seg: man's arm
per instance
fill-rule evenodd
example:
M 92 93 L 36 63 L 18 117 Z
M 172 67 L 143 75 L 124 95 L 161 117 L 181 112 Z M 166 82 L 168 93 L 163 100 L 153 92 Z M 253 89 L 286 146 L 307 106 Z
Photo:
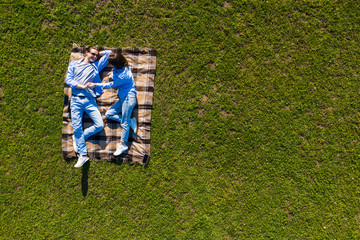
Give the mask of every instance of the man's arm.
M 71 61 L 68 67 L 66 78 L 66 82 L 71 88 L 75 89 L 75 88 L 79 89 L 83 89 L 90 88 L 86 85 L 84 85 L 79 83 L 74 80 L 74 73 L 75 69 L 76 61 Z
M 113 52 L 110 50 L 105 50 L 103 51 L 102 51 L 98 54 L 102 55 L 102 56 L 98 62 L 97 65 L 98 65 L 98 69 L 99 73 L 103 68 L 105 68 L 108 63 L 108 61 L 109 55 Z
M 78 84 L 74 79 L 75 62 L 76 61 L 71 61 L 68 67 L 67 71 L 66 80 L 66 85 L 67 83 L 70 87 L 74 89 Z

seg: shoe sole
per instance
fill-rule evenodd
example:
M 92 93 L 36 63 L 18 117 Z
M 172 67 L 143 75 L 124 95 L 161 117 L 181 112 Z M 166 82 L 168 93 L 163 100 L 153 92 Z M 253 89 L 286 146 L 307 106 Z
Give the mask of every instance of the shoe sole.
M 128 150 L 129 149 L 126 149 L 124 150 L 118 154 L 114 154 L 116 153 L 112 154 L 117 157 L 118 156 L 119 156 Z
M 88 157 L 87 160 L 83 162 L 80 166 L 76 166 L 76 165 L 73 167 L 78 168 L 79 168 L 83 166 L 89 159 Z

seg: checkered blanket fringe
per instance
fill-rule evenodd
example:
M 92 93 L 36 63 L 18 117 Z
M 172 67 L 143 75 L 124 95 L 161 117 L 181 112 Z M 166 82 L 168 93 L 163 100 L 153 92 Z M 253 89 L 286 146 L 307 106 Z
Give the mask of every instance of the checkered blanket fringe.
M 136 118 L 138 128 L 136 134 L 131 129 L 129 137 L 130 147 L 128 152 L 119 156 L 116 160 L 121 160 L 127 163 L 138 163 L 145 165 L 149 162 L 150 156 L 150 128 L 154 86 L 154 82 L 156 63 L 156 51 L 153 49 L 147 49 L 119 48 L 128 61 L 133 74 L 137 95 L 137 103 L 131 116 Z M 120 142 L 122 129 L 120 123 L 105 118 L 106 111 L 118 100 L 117 92 L 117 88 L 105 89 L 102 95 L 96 99 L 105 125 L 103 130 L 86 141 L 89 159 L 98 159 L 110 161 L 116 158 L 113 154 L 116 149 L 116 143 Z M 63 115 L 62 138 L 62 149 L 64 157 L 67 160 L 76 157 L 73 147 L 72 138 L 73 132 L 70 109 L 71 89 L 65 82 L 64 89 L 64 102 Z M 84 48 L 74 45 L 70 57 L 70 61 L 76 60 L 84 58 Z M 112 70 L 112 65 L 107 65 L 100 74 L 102 82 L 109 82 L 109 76 Z M 84 129 L 92 125 L 92 121 L 84 112 L 83 125 Z M 115 50 L 115 48 L 105 48 L 108 49 Z

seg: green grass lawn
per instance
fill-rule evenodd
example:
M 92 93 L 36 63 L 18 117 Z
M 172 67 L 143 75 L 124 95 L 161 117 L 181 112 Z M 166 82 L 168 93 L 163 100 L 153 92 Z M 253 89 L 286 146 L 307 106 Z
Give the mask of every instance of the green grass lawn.
M 100 1 L 17 1 L 0 0 L 1 81 L 0 85 L 0 239 L 356 239 L 360 239 L 359 127 L 360 3 L 354 0 L 342 1 L 221 1 L 217 0 L 179 1 L 156 0 Z M 72 44 L 118 47 L 156 48 L 158 54 L 151 131 L 151 159 L 148 166 L 93 161 L 81 170 L 64 160 L 62 155 L 61 138 L 64 79 Z

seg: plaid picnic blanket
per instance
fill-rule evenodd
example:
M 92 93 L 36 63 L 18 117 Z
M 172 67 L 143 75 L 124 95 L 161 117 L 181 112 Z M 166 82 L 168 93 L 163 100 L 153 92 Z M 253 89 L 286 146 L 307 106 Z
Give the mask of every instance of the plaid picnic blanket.
M 129 139 L 130 145 L 129 151 L 125 155 L 121 155 L 117 158 L 127 163 L 139 163 L 143 165 L 147 164 L 150 158 L 150 132 L 151 116 L 154 86 L 154 82 L 156 63 L 156 51 L 153 49 L 146 49 L 120 48 L 121 52 L 128 61 L 133 74 L 135 86 L 137 93 L 137 103 L 131 116 L 136 118 L 137 126 L 137 132 L 130 131 Z M 117 159 L 113 154 L 116 149 L 116 143 L 120 142 L 122 129 L 120 123 L 105 118 L 106 111 L 118 100 L 117 91 L 116 87 L 111 89 L 105 89 L 102 95 L 96 99 L 105 125 L 103 130 L 89 138 L 86 142 L 88 151 L 88 155 L 90 159 L 98 159 L 111 161 Z M 72 139 L 73 131 L 70 111 L 71 89 L 65 82 L 64 91 L 63 126 L 62 127 L 62 149 L 64 157 L 67 160 L 76 157 L 73 147 Z M 76 60 L 84 58 L 84 48 L 74 45 L 71 52 L 70 61 Z M 110 82 L 109 76 L 112 71 L 112 67 L 109 63 L 99 75 L 103 82 Z M 84 112 L 83 123 L 84 129 L 92 125 L 92 121 Z M 113 48 L 107 48 L 105 49 L 116 50 Z

